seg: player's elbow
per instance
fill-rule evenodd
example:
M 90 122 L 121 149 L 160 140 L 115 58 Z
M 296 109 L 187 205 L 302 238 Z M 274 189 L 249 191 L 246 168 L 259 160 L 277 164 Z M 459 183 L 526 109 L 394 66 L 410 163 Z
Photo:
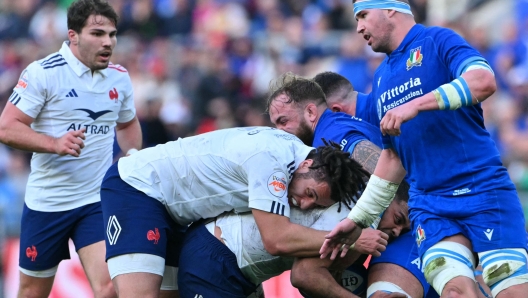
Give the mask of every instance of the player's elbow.
M 481 102 L 496 92 L 497 88 L 495 77 L 491 72 L 485 70 L 481 70 L 479 76 L 478 83 L 479 81 L 479 91 L 477 95 L 477 99 Z
M 263 239 L 264 248 L 265 248 L 268 253 L 274 256 L 282 256 L 287 254 L 288 252 L 285 244 L 281 244 L 277 239 Z

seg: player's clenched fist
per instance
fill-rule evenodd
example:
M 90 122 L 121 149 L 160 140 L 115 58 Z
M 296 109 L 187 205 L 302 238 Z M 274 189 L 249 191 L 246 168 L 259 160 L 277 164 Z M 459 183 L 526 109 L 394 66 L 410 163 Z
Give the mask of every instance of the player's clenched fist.
M 376 257 L 381 255 L 381 252 L 385 251 L 386 247 L 389 238 L 387 234 L 379 230 L 369 228 L 367 229 L 363 229 L 361 235 L 354 245 L 354 250 L 362 254 L 370 254 Z
M 66 134 L 59 138 L 54 140 L 55 153 L 61 156 L 68 155 L 68 154 L 77 157 L 81 154 L 81 150 L 84 146 L 85 134 L 86 128 L 82 128 L 82 129 L 74 131 L 68 131 Z

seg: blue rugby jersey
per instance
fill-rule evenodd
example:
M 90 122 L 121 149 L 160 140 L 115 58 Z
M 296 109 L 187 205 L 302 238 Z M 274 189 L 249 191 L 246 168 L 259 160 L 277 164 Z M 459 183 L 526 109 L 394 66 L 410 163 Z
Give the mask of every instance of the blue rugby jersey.
M 328 141 L 333 141 L 341 145 L 341 150 L 352 153 L 357 143 L 364 140 L 368 140 L 381 148 L 381 143 L 380 132 L 378 128 L 354 116 L 339 112 L 332 112 L 331 110 L 327 109 L 321 116 L 315 129 L 314 136 L 313 147 L 316 147 L 324 145 L 322 138 Z
M 397 137 L 383 136 L 383 149 L 392 148 L 397 151 L 407 172 L 411 188 L 411 193 L 424 193 L 447 196 L 453 196 L 478 193 L 492 189 L 512 189 L 514 186 L 501 162 L 498 150 L 484 126 L 481 104 L 450 111 L 436 111 L 422 112 L 401 127 L 401 135 Z M 446 83 L 450 82 L 461 75 L 470 62 L 486 60 L 458 35 L 451 30 L 437 27 L 427 27 L 417 24 L 412 28 L 398 48 L 386 57 L 377 70 L 374 77 L 372 96 L 376 99 L 378 116 L 381 121 L 387 111 L 423 95 Z
M 380 121 L 378 117 L 377 112 L 376 101 L 372 98 L 371 94 L 358 93 L 356 103 L 356 107 L 355 116 L 375 126 L 379 129 L 380 127 Z

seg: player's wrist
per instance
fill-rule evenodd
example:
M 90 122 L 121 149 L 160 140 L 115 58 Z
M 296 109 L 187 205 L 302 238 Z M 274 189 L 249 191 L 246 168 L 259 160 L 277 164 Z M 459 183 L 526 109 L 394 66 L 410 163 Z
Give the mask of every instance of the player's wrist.
M 463 77 L 459 77 L 451 82 L 443 85 L 432 91 L 433 94 L 440 110 L 447 110 L 445 109 L 453 110 L 457 109 L 461 107 L 473 105 L 472 96 L 469 87 L 467 83 Z

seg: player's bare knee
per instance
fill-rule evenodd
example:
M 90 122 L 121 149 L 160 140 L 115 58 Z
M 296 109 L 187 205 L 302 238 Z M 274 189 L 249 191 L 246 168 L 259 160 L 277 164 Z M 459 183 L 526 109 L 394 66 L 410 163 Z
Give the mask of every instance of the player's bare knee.
M 108 280 L 108 282 L 102 283 L 97 286 L 94 286 L 93 290 L 94 294 L 94 298 L 118 298 L 117 293 L 111 280 Z
M 479 257 L 482 264 L 483 271 L 482 276 L 485 282 L 490 288 L 494 297 L 495 297 L 502 291 L 517 285 L 528 283 L 528 269 L 527 265 L 528 261 L 528 255 L 525 249 L 498 249 L 479 253 Z
M 450 298 L 458 298 L 469 297 L 465 291 L 456 283 L 451 280 L 444 287 L 444 289 L 441 294 L 441 297 Z

